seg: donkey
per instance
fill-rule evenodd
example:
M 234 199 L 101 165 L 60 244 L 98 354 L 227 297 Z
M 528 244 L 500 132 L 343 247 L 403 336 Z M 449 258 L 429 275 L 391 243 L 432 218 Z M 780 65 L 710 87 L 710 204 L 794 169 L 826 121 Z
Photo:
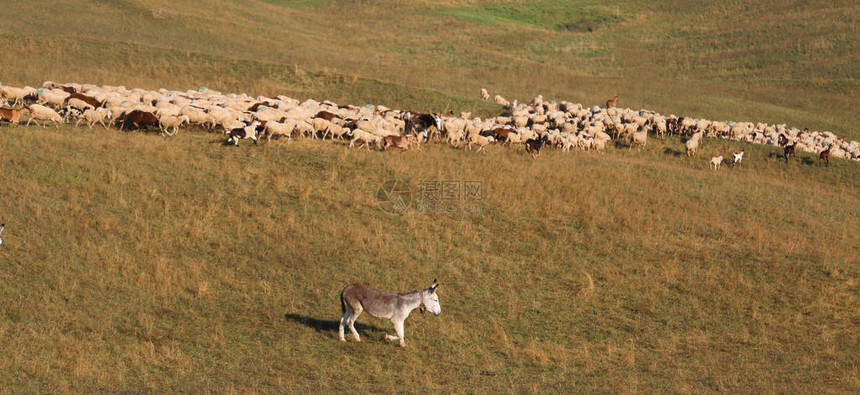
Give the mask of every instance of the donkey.
M 346 341 L 344 335 L 344 328 L 347 324 L 356 341 L 361 342 L 360 337 L 354 326 L 354 322 L 365 309 L 373 317 L 391 319 L 397 335 L 393 336 L 386 334 L 387 340 L 399 340 L 400 347 L 405 347 L 404 323 L 411 311 L 418 307 L 423 314 L 425 308 L 435 315 L 441 314 L 441 308 L 437 293 L 438 284 L 435 278 L 433 282 L 427 289 L 404 292 L 380 291 L 355 282 L 344 288 L 340 295 L 343 316 L 339 326 L 339 341 Z

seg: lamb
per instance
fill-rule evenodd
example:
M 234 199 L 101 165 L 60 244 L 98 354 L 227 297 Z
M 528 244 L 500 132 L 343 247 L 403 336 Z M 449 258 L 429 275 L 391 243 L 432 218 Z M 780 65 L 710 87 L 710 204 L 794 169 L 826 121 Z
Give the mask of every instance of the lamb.
M 171 136 L 175 135 L 178 131 L 179 127 L 184 123 L 190 123 L 190 118 L 186 115 L 166 115 L 160 117 L 159 121 L 159 125 L 162 132 L 162 136 L 165 134 Z M 173 128 L 173 133 L 169 132 L 170 128 Z
M 38 104 L 32 104 L 29 108 L 31 114 L 30 118 L 27 123 L 28 127 L 33 120 L 38 124 L 38 120 L 52 121 L 58 129 L 59 128 L 59 124 L 63 122 L 62 117 L 54 110 L 48 107 Z
M 79 125 L 81 121 L 86 120 L 89 128 L 92 128 L 95 123 L 99 123 L 108 130 L 108 127 L 104 120 L 109 120 L 112 118 L 112 114 L 109 109 L 101 108 L 97 109 L 89 109 L 83 112 L 82 116 L 78 120 L 75 125 L 75 127 Z
M 331 136 L 332 140 L 336 138 L 343 141 L 343 136 L 349 132 L 349 129 L 335 123 L 331 123 L 333 124 L 329 125 L 325 132 L 324 139 L 326 136 Z
M 724 158 L 720 155 L 721 156 L 712 157 L 709 163 L 709 168 L 713 168 L 715 170 L 713 171 L 718 171 Z
M 369 144 L 372 143 L 376 144 L 379 149 L 382 138 L 358 128 L 352 131 L 352 139 L 349 145 L 350 148 L 353 147 L 356 141 L 361 141 L 366 148 L 370 150 Z
M 480 95 L 482 100 L 484 101 L 488 101 L 490 97 L 490 95 L 486 89 L 482 88 L 481 87 Z

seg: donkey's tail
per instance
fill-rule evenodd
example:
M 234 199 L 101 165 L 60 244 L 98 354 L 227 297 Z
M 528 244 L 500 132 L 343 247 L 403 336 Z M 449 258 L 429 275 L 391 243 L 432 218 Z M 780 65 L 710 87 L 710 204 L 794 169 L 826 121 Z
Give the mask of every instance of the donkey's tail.
M 346 313 L 345 312 L 345 307 L 344 295 L 342 291 L 340 295 L 340 300 L 341 304 L 342 314 Z

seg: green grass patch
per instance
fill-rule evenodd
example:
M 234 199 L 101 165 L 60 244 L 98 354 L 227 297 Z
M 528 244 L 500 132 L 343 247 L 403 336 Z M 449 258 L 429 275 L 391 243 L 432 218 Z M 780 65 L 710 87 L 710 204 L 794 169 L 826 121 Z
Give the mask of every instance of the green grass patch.
M 570 32 L 588 32 L 624 21 L 631 11 L 619 5 L 597 5 L 592 2 L 575 0 L 558 1 L 540 0 L 540 1 L 488 3 L 479 3 L 464 7 L 452 7 L 438 12 L 444 15 L 448 15 L 468 21 L 485 24 L 500 25 L 514 24 L 555 31 Z

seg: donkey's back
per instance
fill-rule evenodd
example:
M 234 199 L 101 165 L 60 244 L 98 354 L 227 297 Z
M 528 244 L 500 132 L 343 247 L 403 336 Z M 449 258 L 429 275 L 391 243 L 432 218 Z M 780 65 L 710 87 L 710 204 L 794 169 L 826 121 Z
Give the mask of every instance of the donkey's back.
M 398 292 L 386 291 L 378 290 L 359 283 L 353 283 L 344 288 L 341 294 L 342 313 L 346 311 L 347 306 L 351 308 L 354 312 L 366 311 L 374 317 L 383 318 L 390 318 L 394 312 L 394 308 L 397 303 Z

